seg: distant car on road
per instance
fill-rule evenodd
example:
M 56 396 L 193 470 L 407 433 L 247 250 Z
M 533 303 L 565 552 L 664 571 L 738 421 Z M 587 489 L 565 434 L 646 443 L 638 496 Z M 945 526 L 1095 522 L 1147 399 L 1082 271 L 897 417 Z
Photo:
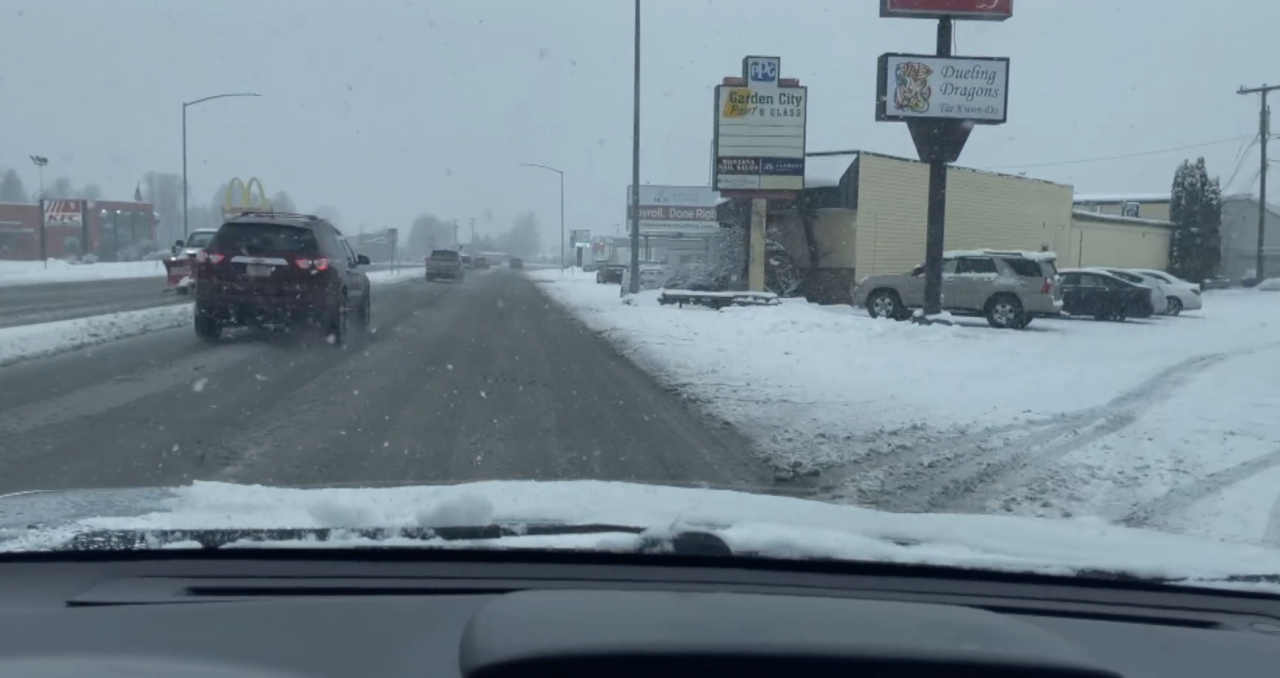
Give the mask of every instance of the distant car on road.
M 474 268 L 479 269 L 487 269 L 491 267 L 487 258 L 488 257 L 478 256 L 473 258 L 473 262 Z
M 515 269 L 523 269 L 524 267 L 522 259 L 514 257 L 509 260 L 509 264 L 510 268 Z
M 371 316 L 370 280 L 359 267 L 371 263 L 367 256 L 355 254 L 330 221 L 311 215 L 275 213 L 247 213 L 226 221 L 196 258 L 194 321 L 195 333 L 202 339 L 216 342 L 225 326 L 311 325 L 326 333 L 335 345 L 345 341 L 350 314 L 360 326 L 368 326 Z
M 209 244 L 218 229 L 200 229 L 191 232 L 185 240 L 177 240 L 172 249 L 172 256 L 165 260 L 167 276 L 167 287 L 174 289 L 178 294 L 187 294 L 190 289 L 190 283 L 194 275 L 195 260 L 198 252 Z
M 461 281 L 464 276 L 463 258 L 456 250 L 443 249 L 434 250 L 425 260 L 425 277 L 428 282 L 439 279 L 446 278 L 455 281 Z

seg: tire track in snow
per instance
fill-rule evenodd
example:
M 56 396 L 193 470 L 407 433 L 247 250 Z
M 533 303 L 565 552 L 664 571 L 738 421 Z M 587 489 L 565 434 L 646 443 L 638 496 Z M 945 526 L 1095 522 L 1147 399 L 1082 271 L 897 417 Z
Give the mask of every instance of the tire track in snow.
M 883 487 L 863 493 L 860 502 L 880 509 L 903 512 L 939 511 L 984 512 L 987 504 L 1008 488 L 1020 487 L 1049 470 L 1058 458 L 1126 428 L 1147 408 L 1166 399 L 1198 373 L 1236 354 L 1218 354 L 1195 356 L 1165 368 L 1156 375 L 1102 405 L 1040 421 L 989 428 L 955 438 L 939 437 L 929 448 L 913 450 L 905 455 L 885 455 L 868 463 L 854 462 L 837 472 L 852 482 L 861 474 L 883 474 Z M 834 480 L 829 473 L 824 473 L 824 485 Z
M 1159 497 L 1136 507 L 1118 521 L 1122 525 L 1133 527 L 1144 527 L 1153 525 L 1168 515 L 1186 510 L 1199 501 L 1218 493 L 1231 486 L 1249 479 L 1259 474 L 1280 466 L 1280 449 L 1221 471 L 1212 473 L 1194 482 L 1173 489 Z M 1279 498 L 1271 510 L 1271 516 L 1266 529 L 1266 539 L 1268 543 L 1280 543 L 1280 522 L 1277 515 L 1280 504 Z

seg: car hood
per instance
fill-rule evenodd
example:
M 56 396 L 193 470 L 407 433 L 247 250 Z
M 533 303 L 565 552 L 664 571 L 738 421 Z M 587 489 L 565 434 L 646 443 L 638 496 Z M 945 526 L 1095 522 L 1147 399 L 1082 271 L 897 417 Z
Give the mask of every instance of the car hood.
M 702 530 L 719 536 L 735 552 L 782 558 L 813 558 L 910 563 L 1063 575 L 1098 572 L 1166 580 L 1215 581 L 1280 573 L 1280 550 L 1254 544 L 1226 542 L 1117 526 L 1098 518 L 1048 519 L 990 515 L 898 514 L 799 498 L 725 490 L 597 481 L 492 481 L 439 486 L 284 488 L 205 482 L 170 488 L 35 491 L 0 496 L 0 552 L 47 550 L 64 546 L 80 535 L 105 531 L 276 530 L 283 528 L 436 528 L 479 525 L 627 525 L 657 531 Z M 469 547 L 612 548 L 635 535 L 613 534 L 528 537 L 523 545 L 519 535 Z M 314 547 L 342 547 L 340 540 L 307 544 Z M 279 543 L 265 542 L 253 546 L 269 547 Z

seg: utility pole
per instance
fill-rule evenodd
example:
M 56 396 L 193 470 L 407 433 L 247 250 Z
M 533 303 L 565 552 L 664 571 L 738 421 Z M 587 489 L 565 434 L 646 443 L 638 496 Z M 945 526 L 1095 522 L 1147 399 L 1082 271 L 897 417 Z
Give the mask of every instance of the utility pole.
M 475 224 L 476 220 L 474 217 L 469 219 L 470 229 L 470 238 L 474 248 L 475 236 Z
M 634 295 L 640 291 L 639 214 L 640 201 L 639 197 L 640 167 L 640 142 L 641 120 L 640 116 L 641 72 L 641 11 L 640 0 L 634 0 L 634 64 L 633 87 L 633 136 L 632 155 L 631 212 L 630 216 L 631 228 L 630 238 L 629 293 Z
M 1267 193 L 1267 179 L 1269 123 L 1269 108 L 1267 104 L 1267 94 L 1272 91 L 1280 90 L 1280 85 L 1271 86 L 1265 85 L 1254 88 L 1240 88 L 1237 93 L 1241 95 L 1260 94 L 1259 136 L 1260 140 L 1260 182 L 1257 236 L 1256 269 L 1255 278 L 1260 281 L 1265 278 L 1265 255 L 1264 257 Z

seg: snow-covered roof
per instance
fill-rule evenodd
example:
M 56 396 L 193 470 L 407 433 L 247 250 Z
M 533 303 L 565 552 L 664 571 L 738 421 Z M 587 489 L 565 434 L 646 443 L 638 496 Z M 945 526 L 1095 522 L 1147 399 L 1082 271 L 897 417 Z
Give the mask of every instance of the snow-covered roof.
M 1076 194 L 1073 198 L 1073 203 L 1107 203 L 1140 202 L 1161 202 L 1170 200 L 1170 193 L 1166 191 L 1161 193 L 1127 193 L 1105 194 Z
M 1170 221 L 1138 217 L 1129 217 L 1117 215 L 1105 214 L 1088 210 L 1078 209 L 1072 209 L 1073 218 L 1079 218 L 1096 221 L 1135 226 L 1154 226 L 1170 228 L 1174 225 Z
M 826 188 L 838 186 L 841 178 L 857 158 L 857 154 L 849 154 L 845 155 L 813 156 L 805 158 L 805 188 Z
M 983 250 L 954 250 L 944 252 L 944 258 L 965 257 L 976 257 L 996 255 L 1015 256 L 1037 261 L 1053 261 L 1057 259 L 1056 252 L 1028 251 L 985 249 Z

